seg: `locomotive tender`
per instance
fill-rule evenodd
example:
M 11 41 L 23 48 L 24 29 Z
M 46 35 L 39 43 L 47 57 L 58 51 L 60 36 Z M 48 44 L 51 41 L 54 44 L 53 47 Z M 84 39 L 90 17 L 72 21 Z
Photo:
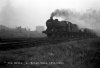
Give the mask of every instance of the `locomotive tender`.
M 48 19 L 46 23 L 47 29 L 44 31 L 42 32 L 44 33 L 48 36 L 47 37 L 52 38 L 56 37 L 54 38 L 63 37 L 93 37 L 96 35 L 90 31 L 92 30 L 86 29 L 82 29 L 84 30 L 79 29 L 77 25 L 75 24 L 70 23 L 72 22 L 66 21 L 58 21 L 58 19 L 53 20 L 53 17 L 50 17 L 49 21 Z

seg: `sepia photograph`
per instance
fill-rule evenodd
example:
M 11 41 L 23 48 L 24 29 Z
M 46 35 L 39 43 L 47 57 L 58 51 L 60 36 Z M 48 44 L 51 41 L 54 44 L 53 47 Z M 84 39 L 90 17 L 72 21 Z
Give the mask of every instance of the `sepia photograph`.
M 100 0 L 0 0 L 0 68 L 100 68 L 100 48 L 99 50 L 100 44 Z

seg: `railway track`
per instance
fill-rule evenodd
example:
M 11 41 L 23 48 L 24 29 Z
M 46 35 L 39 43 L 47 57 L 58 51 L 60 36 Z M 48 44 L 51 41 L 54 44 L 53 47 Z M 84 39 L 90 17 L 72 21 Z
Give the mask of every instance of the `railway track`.
M 20 40 L 22 39 L 16 40 L 8 40 L 7 42 L 7 39 L 0 43 L 0 51 L 4 51 L 9 50 L 23 48 L 34 47 L 45 46 L 43 45 L 54 44 L 58 44 L 62 42 L 76 41 L 79 40 L 88 39 L 86 38 L 68 38 L 60 39 L 62 38 L 56 39 L 49 39 L 45 37 L 46 38 L 38 38 L 28 39 Z

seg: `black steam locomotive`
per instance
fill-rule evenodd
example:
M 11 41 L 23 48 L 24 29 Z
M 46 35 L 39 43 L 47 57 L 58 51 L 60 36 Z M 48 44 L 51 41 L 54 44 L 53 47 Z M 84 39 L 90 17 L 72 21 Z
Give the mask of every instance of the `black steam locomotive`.
M 47 20 L 46 24 L 47 28 L 45 32 L 44 30 L 43 33 L 44 33 L 48 36 L 46 37 L 52 38 L 56 38 L 61 37 L 59 38 L 64 37 L 92 37 L 97 36 L 93 33 L 92 32 L 92 31 L 88 29 L 79 29 L 77 25 L 75 24 L 70 23 L 72 22 L 66 21 L 58 21 L 58 19 L 53 20 L 52 16 L 49 20 Z

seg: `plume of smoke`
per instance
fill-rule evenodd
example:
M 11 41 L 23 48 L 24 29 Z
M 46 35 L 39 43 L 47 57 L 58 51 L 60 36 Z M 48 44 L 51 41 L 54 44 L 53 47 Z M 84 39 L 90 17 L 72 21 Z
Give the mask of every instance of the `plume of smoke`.
M 100 16 L 100 11 L 98 11 L 91 9 L 85 11 L 87 12 L 82 13 L 74 11 L 67 9 L 60 9 L 62 10 L 58 9 L 53 12 L 51 14 L 52 17 L 59 17 L 63 18 L 63 19 L 71 22 L 78 25 L 79 28 L 87 28 L 92 30 L 98 34 L 100 37 L 100 18 L 99 20 Z
M 15 20 L 16 15 L 13 7 L 12 6 L 11 1 L 9 0 L 5 0 L 5 5 L 3 7 L 1 12 L 0 13 L 0 22 L 2 25 L 13 26 L 12 22 L 13 23 L 14 23 L 16 19 Z
M 18 8 L 20 7 L 17 8 L 13 5 L 12 0 L 5 0 L 4 5 L 2 8 L 1 12 L 0 13 L 0 24 L 4 25 L 11 28 L 14 28 L 18 26 L 23 26 L 21 27 L 25 26 L 21 23 L 24 22 L 25 22 L 25 24 L 27 19 L 24 18 L 26 17 L 23 11 L 25 10 Z M 25 21 L 22 20 L 26 19 L 25 20 Z M 23 17 L 23 15 L 24 15 L 24 16 Z
M 61 10 L 57 9 L 53 12 L 52 11 L 51 17 L 61 17 L 66 19 L 69 18 L 70 14 L 71 14 L 69 10 L 63 10 L 65 9 Z

